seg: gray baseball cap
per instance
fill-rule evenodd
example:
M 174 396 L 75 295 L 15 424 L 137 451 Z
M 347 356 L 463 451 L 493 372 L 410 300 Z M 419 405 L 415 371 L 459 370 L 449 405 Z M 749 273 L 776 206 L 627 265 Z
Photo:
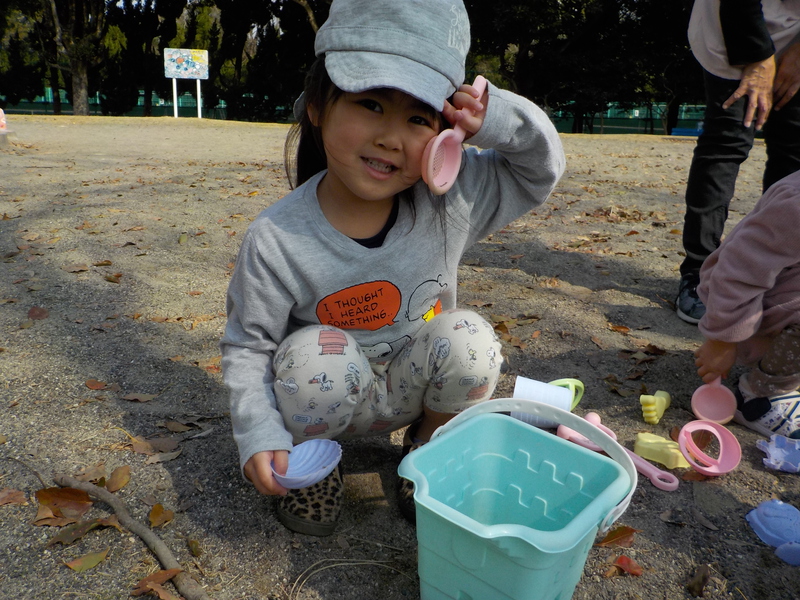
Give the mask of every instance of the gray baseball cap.
M 333 0 L 327 20 L 318 31 L 315 43 L 316 56 L 325 55 L 326 69 L 333 83 L 344 91 L 353 93 L 375 88 L 390 88 L 402 91 L 441 111 L 447 98 L 451 96 L 464 81 L 466 56 L 470 45 L 470 32 L 468 16 L 462 0 Z

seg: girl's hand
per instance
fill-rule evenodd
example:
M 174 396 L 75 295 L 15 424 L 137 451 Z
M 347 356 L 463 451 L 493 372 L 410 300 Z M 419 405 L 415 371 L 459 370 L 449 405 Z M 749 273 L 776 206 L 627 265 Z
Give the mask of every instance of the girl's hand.
M 468 139 L 479 131 L 483 123 L 486 113 L 486 108 L 488 101 L 488 85 L 481 98 L 479 97 L 478 92 L 472 85 L 464 84 L 455 92 L 452 104 L 446 101 L 443 111 L 444 117 L 454 126 L 457 122 L 466 132 L 465 139 Z M 470 116 L 460 111 L 465 107 L 474 113 Z
M 253 484 L 260 493 L 266 495 L 285 495 L 289 492 L 275 480 L 272 474 L 272 463 L 274 462 L 276 471 L 281 474 L 285 474 L 288 467 L 288 452 L 284 450 L 270 451 L 258 452 L 249 459 L 244 466 L 244 471 L 245 475 Z
M 735 363 L 737 351 L 737 345 L 733 343 L 707 339 L 694 353 L 696 358 L 695 364 L 698 368 L 697 373 L 705 383 L 711 383 L 718 377 L 726 378 L 730 369 Z

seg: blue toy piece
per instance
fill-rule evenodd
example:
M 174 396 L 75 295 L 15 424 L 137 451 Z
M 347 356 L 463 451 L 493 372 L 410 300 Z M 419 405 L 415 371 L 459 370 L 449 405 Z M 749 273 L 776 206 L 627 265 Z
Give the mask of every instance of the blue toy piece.
M 762 440 L 756 442 L 756 447 L 766 453 L 767 457 L 763 459 L 763 464 L 769 468 L 791 473 L 800 473 L 800 440 L 793 440 L 781 435 L 773 434 L 770 438 L 769 442 Z
M 764 542 L 777 548 L 776 555 L 787 563 L 795 566 L 800 565 L 800 510 L 791 505 L 787 504 L 775 499 L 771 499 L 760 504 L 746 515 L 746 519 L 760 539 Z

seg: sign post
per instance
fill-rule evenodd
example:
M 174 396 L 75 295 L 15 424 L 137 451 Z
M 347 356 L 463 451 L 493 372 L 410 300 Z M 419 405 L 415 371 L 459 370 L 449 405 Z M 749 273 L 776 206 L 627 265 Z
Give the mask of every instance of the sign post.
M 178 118 L 177 78 L 197 80 L 197 106 L 198 118 L 202 118 L 201 79 L 208 79 L 208 50 L 183 49 L 167 48 L 164 50 L 165 70 L 165 76 L 172 79 L 174 113 L 174 117 Z

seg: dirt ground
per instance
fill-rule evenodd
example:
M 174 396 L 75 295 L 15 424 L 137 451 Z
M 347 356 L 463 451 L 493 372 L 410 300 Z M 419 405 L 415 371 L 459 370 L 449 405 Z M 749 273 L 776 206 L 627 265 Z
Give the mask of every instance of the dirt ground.
M 75 475 L 101 465 L 109 475 L 120 466 L 131 466 L 130 483 L 115 494 L 143 524 L 156 503 L 175 513 L 172 520 L 154 530 L 213 599 L 351 599 L 412 600 L 419 597 L 415 530 L 400 517 L 393 494 L 401 444 L 398 436 L 344 444 L 347 502 L 337 534 L 321 539 L 290 533 L 275 520 L 271 504 L 241 480 L 220 373 L 218 342 L 223 331 L 225 291 L 242 234 L 257 212 L 287 192 L 281 164 L 285 126 L 170 118 L 136 119 L 11 116 L 0 164 L 0 488 L 23 491 L 28 503 L 0 506 L 0 599 L 127 598 L 138 580 L 159 568 L 156 559 L 137 536 L 111 528 L 95 529 L 72 544 L 47 544 L 59 528 L 32 524 L 37 514 L 36 492 L 57 473 Z M 672 303 L 677 287 L 684 191 L 694 138 L 563 135 L 568 170 L 549 202 L 470 249 L 461 266 L 460 301 L 509 331 L 505 347 L 512 369 L 494 395 L 511 396 L 516 374 L 543 381 L 572 376 L 584 381 L 587 391 L 576 412 L 596 411 L 629 449 L 641 430 L 664 436 L 693 419 L 688 400 L 698 384 L 691 355 L 701 339 L 698 330 L 675 317 Z M 704 598 L 745 600 L 800 599 L 800 568 L 785 564 L 752 531 L 744 515 L 770 497 L 800 506 L 800 476 L 767 469 L 754 432 L 731 424 L 744 452 L 738 469 L 717 479 L 681 482 L 677 492 L 658 491 L 644 476 L 621 523 L 639 530 L 631 548 L 593 548 L 574 596 L 576 600 L 690 599 L 686 585 L 700 565 L 711 565 Z M 765 156 L 763 145 L 757 145 L 741 172 L 728 226 L 733 226 L 757 201 Z M 643 422 L 639 394 L 669 391 L 673 403 L 656 426 Z M 622 552 L 643 567 L 642 575 L 607 576 L 610 561 Z M 108 548 L 107 559 L 92 569 L 77 574 L 63 563 Z M 109 506 L 96 502 L 86 518 L 108 517 Z M 162 452 L 141 451 L 145 437 Z M 530 598 L 551 597 L 533 589 Z

